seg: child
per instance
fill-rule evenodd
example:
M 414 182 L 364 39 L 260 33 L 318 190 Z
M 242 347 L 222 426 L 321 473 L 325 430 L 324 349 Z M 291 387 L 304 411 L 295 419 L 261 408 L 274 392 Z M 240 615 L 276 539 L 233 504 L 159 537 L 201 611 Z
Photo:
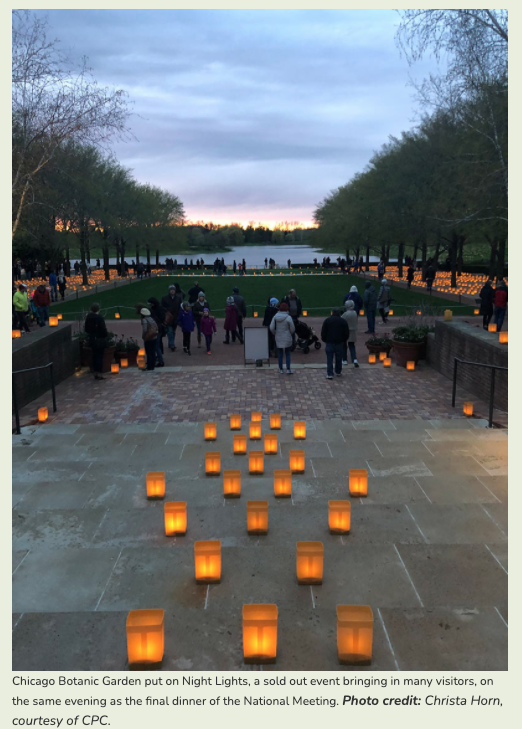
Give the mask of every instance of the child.
M 203 314 L 200 325 L 201 331 L 205 337 L 207 352 L 209 356 L 211 353 L 211 349 L 212 337 L 213 333 L 217 333 L 216 323 L 214 317 L 210 317 L 210 313 L 208 308 L 204 308 Z
M 190 348 L 190 344 L 191 334 L 195 327 L 193 315 L 188 302 L 183 302 L 179 315 L 178 323 L 183 333 L 183 349 L 186 354 L 191 355 Z

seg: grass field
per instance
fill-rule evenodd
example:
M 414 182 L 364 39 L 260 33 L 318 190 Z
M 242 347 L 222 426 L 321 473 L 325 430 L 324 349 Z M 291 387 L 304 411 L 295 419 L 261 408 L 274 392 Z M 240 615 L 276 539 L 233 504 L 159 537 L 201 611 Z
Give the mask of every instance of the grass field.
M 122 318 L 139 318 L 133 309 L 137 303 L 145 303 L 151 295 L 159 299 L 168 292 L 168 286 L 177 281 L 186 293 L 198 279 L 204 290 L 210 305 L 216 316 L 224 316 L 227 296 L 231 295 L 234 286 L 238 286 L 246 301 L 249 317 L 256 311 L 262 316 L 268 298 L 274 296 L 279 300 L 294 287 L 310 317 L 328 315 L 333 307 L 342 306 L 344 297 L 355 284 L 362 296 L 365 283 L 358 277 L 346 275 L 310 276 L 219 277 L 174 276 L 152 278 L 123 287 L 63 303 L 53 307 L 53 312 L 63 313 L 65 319 L 76 319 L 84 312 L 88 311 L 93 302 L 97 301 L 110 318 L 119 309 Z M 397 315 L 414 313 L 418 307 L 428 314 L 441 313 L 445 309 L 452 309 L 455 314 L 470 315 L 474 309 L 440 298 L 431 298 L 426 294 L 392 286 L 392 307 Z

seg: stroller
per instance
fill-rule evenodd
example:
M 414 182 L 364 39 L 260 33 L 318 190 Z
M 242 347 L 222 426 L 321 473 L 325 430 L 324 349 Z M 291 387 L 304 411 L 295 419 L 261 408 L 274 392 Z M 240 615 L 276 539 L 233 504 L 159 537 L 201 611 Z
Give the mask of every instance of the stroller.
M 304 354 L 308 354 L 312 345 L 318 351 L 321 347 L 321 343 L 313 328 L 308 326 L 304 322 L 297 320 L 295 323 L 296 343 L 292 350 L 298 349 L 302 350 Z

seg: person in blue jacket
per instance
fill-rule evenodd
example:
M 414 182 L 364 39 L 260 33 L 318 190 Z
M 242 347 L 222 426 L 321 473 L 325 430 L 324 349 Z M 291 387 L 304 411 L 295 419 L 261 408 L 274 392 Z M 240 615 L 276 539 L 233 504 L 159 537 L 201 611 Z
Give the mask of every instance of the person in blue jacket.
M 354 308 L 358 316 L 363 306 L 363 300 L 361 296 L 358 292 L 357 288 L 355 285 L 351 287 L 349 294 L 344 297 L 344 304 L 346 304 L 346 301 L 350 300 L 354 302 Z
M 191 333 L 194 331 L 195 325 L 193 314 L 188 302 L 183 302 L 179 315 L 178 323 L 183 333 L 183 349 L 186 354 L 191 355 L 190 348 Z

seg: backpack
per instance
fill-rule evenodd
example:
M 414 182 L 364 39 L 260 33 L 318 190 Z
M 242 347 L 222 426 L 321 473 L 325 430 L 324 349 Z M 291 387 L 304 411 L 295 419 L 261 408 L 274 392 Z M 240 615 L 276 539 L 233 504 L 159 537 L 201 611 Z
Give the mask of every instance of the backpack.
M 159 332 L 157 324 L 151 319 L 147 321 L 147 327 L 146 331 L 144 335 L 144 341 L 150 341 L 157 338 Z

